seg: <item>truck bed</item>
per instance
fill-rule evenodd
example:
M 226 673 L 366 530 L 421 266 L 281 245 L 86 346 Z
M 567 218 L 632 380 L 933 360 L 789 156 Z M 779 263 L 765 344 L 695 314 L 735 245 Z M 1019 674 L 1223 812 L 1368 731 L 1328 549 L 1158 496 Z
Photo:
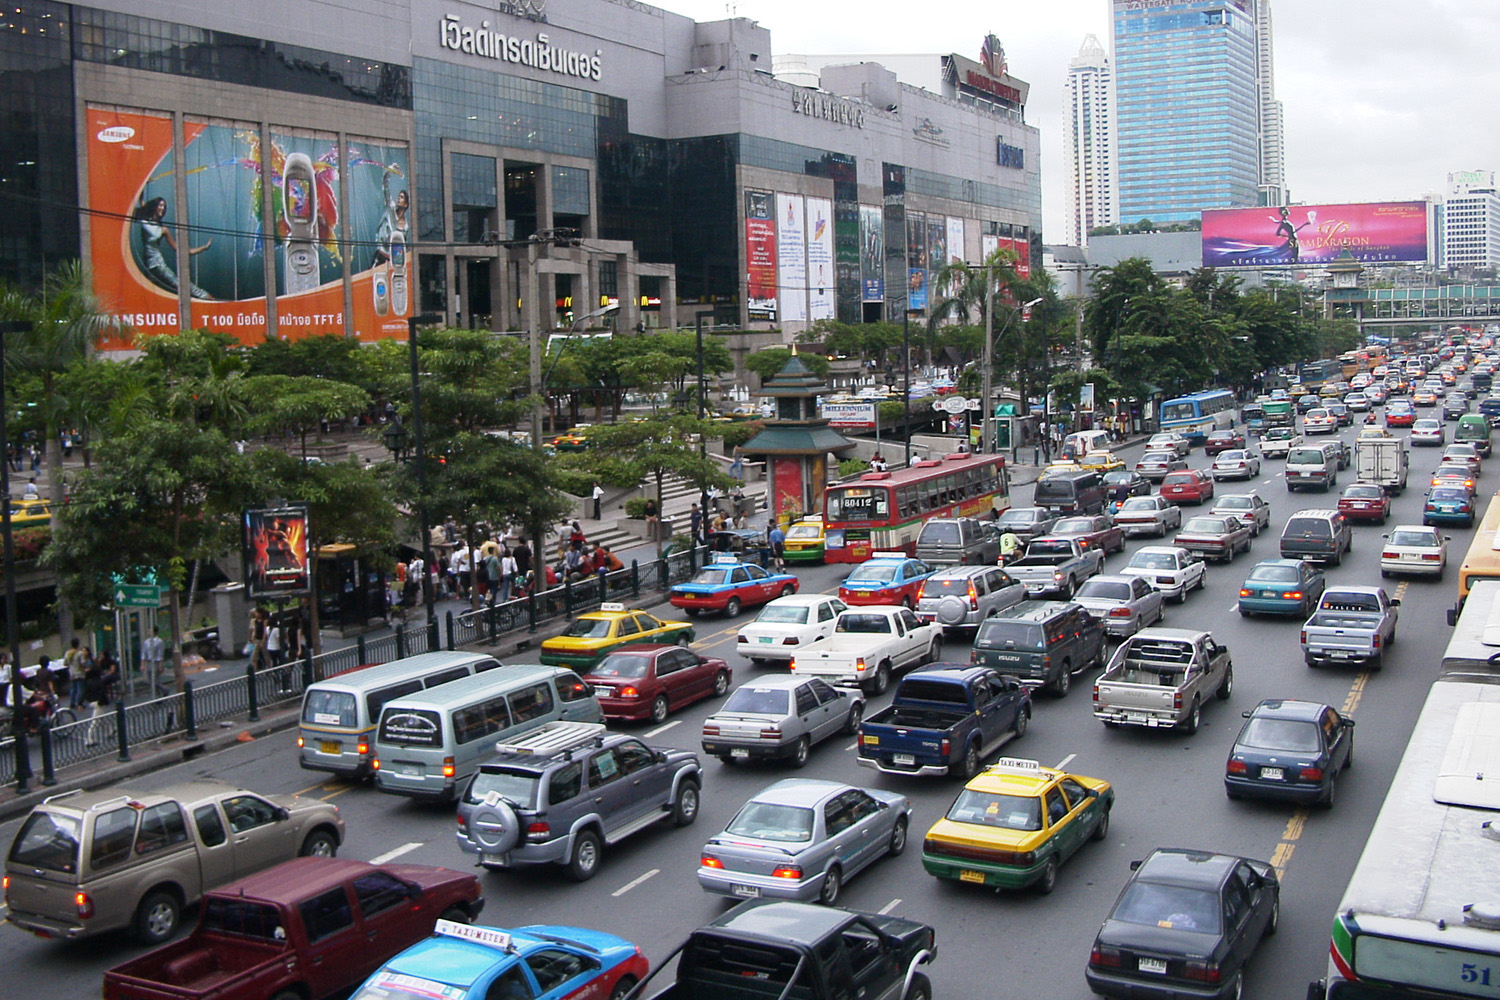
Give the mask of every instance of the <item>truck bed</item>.
M 917 729 L 947 732 L 968 716 L 967 710 L 901 706 L 892 706 L 866 719 L 864 726 L 889 726 L 894 728 Z
M 231 981 L 264 966 L 275 964 L 283 952 L 282 947 L 246 939 L 242 940 L 196 939 L 191 937 L 158 949 L 106 972 L 104 997 L 111 998 L 127 995 L 132 998 L 151 997 L 198 997 L 213 993 Z

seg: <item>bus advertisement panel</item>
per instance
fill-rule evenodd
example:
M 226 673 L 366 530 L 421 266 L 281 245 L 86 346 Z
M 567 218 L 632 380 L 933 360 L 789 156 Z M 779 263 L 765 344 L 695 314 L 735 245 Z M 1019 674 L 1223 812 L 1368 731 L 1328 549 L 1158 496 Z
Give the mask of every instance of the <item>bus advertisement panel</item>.
M 853 482 L 829 486 L 824 497 L 825 559 L 827 563 L 866 561 L 874 551 L 902 550 L 914 554 L 916 538 L 923 523 L 932 518 L 964 516 L 987 519 L 1009 508 L 1008 480 L 1003 456 L 980 455 L 964 452 L 938 459 L 915 462 L 910 468 L 894 472 L 870 472 Z
M 1205 210 L 1202 214 L 1202 265 L 1209 268 L 1317 265 L 1329 263 L 1346 250 L 1360 263 L 1424 263 L 1427 259 L 1427 207 L 1423 201 Z

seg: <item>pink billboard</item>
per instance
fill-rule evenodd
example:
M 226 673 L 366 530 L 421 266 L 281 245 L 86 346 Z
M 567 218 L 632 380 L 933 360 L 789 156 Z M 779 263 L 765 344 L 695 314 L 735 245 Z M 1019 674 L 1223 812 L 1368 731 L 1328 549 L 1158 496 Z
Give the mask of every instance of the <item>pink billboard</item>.
M 1424 201 L 1406 202 L 1268 207 L 1245 209 L 1207 210 L 1202 213 L 1202 262 L 1205 267 L 1253 267 L 1279 265 L 1316 265 L 1330 262 L 1346 249 L 1361 263 L 1425 262 L 1427 258 L 1427 210 Z

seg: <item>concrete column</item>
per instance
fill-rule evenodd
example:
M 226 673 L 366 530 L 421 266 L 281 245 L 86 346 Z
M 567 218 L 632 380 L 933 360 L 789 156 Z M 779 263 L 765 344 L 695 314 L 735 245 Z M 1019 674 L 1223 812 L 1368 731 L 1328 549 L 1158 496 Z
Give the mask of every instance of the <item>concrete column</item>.
M 277 296 L 276 259 L 281 252 L 276 237 L 277 228 L 271 186 L 268 179 L 261 184 L 262 219 L 266 220 L 262 227 L 262 262 L 266 307 L 266 336 L 279 336 L 279 303 Z M 268 167 L 272 158 L 272 142 L 270 121 L 264 120 L 259 123 L 261 159 L 264 175 L 268 175 Z
M 191 239 L 188 224 L 191 220 L 187 208 L 186 169 L 174 169 L 172 204 L 163 223 L 171 228 L 177 245 L 174 265 L 177 276 L 179 320 L 180 327 L 185 330 L 192 328 L 191 305 L 191 256 L 189 252 Z M 174 159 L 182 162 L 185 155 L 185 147 L 183 115 L 180 111 L 172 113 Z
M 641 320 L 640 297 L 640 279 L 638 267 L 638 259 L 634 253 L 625 253 L 617 256 L 617 274 L 618 294 L 620 302 L 620 320 L 623 329 L 633 331 Z
M 340 211 L 338 235 L 342 265 L 341 274 L 343 297 L 343 315 L 342 332 L 345 337 L 356 336 L 353 311 L 353 262 L 352 229 L 349 211 Z M 349 158 L 347 133 L 340 132 L 337 136 L 339 163 L 339 197 L 341 206 L 351 205 Z M 408 271 L 415 275 L 415 267 L 409 267 Z

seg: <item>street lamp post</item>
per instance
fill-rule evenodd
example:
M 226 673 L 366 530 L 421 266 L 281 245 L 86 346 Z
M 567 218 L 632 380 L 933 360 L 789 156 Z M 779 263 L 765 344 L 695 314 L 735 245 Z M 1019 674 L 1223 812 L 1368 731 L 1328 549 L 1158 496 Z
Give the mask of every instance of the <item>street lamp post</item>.
M 904 373 L 903 405 L 904 421 L 903 434 L 905 443 L 904 464 L 908 469 L 911 465 L 911 433 L 910 390 L 911 386 L 909 329 L 910 315 L 909 291 L 903 298 L 903 361 Z
M 10 502 L 9 457 L 5 392 L 5 335 L 9 333 L 27 333 L 34 327 L 28 321 L 0 322 L 0 494 L 5 506 L 0 513 L 0 532 L 3 536 L 3 570 L 5 578 L 5 617 L 11 660 L 10 672 L 12 719 L 17 794 L 27 794 L 32 773 L 27 739 L 21 722 L 25 699 L 21 679 L 21 657 L 15 587 L 14 556 Z
M 408 339 L 413 418 L 413 438 L 418 485 L 417 505 L 420 530 L 419 550 L 423 555 L 424 573 L 420 584 L 429 623 L 435 620 L 434 594 L 430 583 L 432 575 L 430 544 L 430 529 L 427 505 L 427 485 L 422 413 L 420 398 L 420 380 L 417 332 L 419 323 L 436 321 L 438 316 L 418 315 L 408 319 Z
M 704 313 L 700 311 L 695 314 L 697 399 L 697 413 L 700 424 L 706 419 L 706 382 L 704 372 L 703 325 Z M 700 508 L 699 532 L 701 536 L 703 526 L 707 524 L 708 514 L 708 497 L 706 480 L 700 480 Z M 706 435 L 700 425 L 700 457 L 706 465 L 707 457 Z M 696 537 L 691 541 L 694 547 L 700 545 L 700 538 Z

